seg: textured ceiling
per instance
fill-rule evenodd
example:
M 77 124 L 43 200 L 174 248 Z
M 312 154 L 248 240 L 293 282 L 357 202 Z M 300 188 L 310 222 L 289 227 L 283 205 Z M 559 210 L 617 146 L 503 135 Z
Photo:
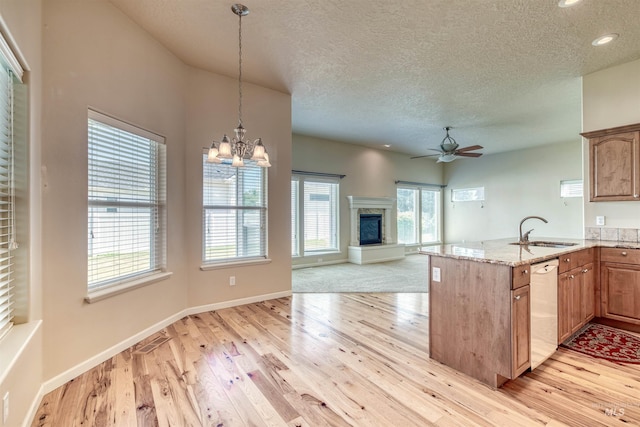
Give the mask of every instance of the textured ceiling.
M 331 0 L 245 0 L 251 12 L 243 21 L 243 80 L 292 94 L 293 132 L 377 147 L 391 143 L 391 149 L 413 155 L 426 154 L 426 148 L 438 146 L 444 135 L 443 126 L 453 126 L 451 134 L 461 146 L 481 144 L 486 154 L 577 139 L 581 128 L 581 75 L 640 58 L 640 0 L 588 0 L 569 8 L 558 8 L 558 0 L 353 0 L 346 2 Z M 187 64 L 237 78 L 238 17 L 230 11 L 231 1 L 207 0 L 109 0 Z M 594 38 L 613 31 L 621 36 L 609 45 L 596 48 L 590 44 Z

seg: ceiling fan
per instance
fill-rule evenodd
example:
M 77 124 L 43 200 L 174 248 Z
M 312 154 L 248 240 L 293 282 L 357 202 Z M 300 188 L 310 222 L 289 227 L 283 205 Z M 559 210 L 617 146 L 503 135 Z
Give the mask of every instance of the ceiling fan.
M 450 125 L 444 128 L 446 135 L 443 139 L 440 145 L 440 149 L 429 148 L 428 150 L 438 152 L 438 154 L 433 154 L 411 157 L 411 159 L 439 156 L 437 162 L 450 162 L 454 160 L 458 157 L 480 157 L 482 153 L 469 152 L 476 150 L 483 149 L 481 145 L 476 145 L 460 148 L 456 141 L 449 135 Z

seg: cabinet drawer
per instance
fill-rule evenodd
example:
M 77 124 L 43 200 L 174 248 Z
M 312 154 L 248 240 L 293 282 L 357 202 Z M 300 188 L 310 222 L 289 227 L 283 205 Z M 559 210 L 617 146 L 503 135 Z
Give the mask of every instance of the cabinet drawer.
M 640 249 L 607 248 L 601 248 L 601 261 L 604 262 L 625 263 L 628 264 L 640 264 Z
M 594 248 L 589 248 L 585 249 L 560 255 L 559 258 L 559 272 L 563 273 L 573 269 L 584 265 L 594 261 Z
M 522 266 L 513 267 L 512 276 L 512 289 L 516 289 L 523 286 L 530 284 L 530 265 L 520 265 Z

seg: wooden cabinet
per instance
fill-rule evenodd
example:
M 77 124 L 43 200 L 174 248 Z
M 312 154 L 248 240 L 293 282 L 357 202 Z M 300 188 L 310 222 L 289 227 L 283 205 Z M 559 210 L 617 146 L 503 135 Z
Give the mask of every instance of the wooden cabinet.
M 512 374 L 511 378 L 515 378 L 528 369 L 531 365 L 531 360 L 530 355 L 531 351 L 530 328 L 530 287 L 527 285 L 516 289 L 512 291 L 511 317 L 512 345 Z
M 601 248 L 601 317 L 640 325 L 640 249 Z
M 558 280 L 558 344 L 561 343 L 587 323 L 595 316 L 595 309 L 596 293 L 595 254 L 594 249 L 588 249 L 561 256 Z
M 640 201 L 640 124 L 584 133 L 581 135 L 589 139 L 590 179 L 590 201 L 622 201 L 629 200 Z
M 514 267 L 508 265 L 488 263 L 430 255 L 430 283 L 429 354 L 431 358 L 492 386 L 498 387 L 508 379 L 515 378 L 530 367 L 530 328 L 529 265 Z M 434 268 L 438 273 L 434 280 Z

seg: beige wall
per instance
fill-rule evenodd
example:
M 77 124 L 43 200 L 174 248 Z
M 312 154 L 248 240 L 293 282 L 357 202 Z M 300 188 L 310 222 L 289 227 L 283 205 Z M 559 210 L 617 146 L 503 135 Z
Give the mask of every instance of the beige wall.
M 640 123 L 640 60 L 631 62 L 597 72 L 583 77 L 583 128 L 584 132 L 631 124 Z M 595 227 L 596 216 L 606 216 L 606 227 L 617 228 L 640 228 L 640 202 L 589 202 L 587 197 L 585 201 L 585 210 L 584 226 L 589 227 Z M 584 171 L 586 187 L 588 182 L 589 172 L 588 157 L 585 155 Z M 584 139 L 584 150 L 588 153 L 588 141 Z
M 42 163 L 43 173 L 43 205 L 44 371 L 44 379 L 48 380 L 184 308 L 186 304 L 186 284 L 184 224 L 184 116 L 185 66 L 162 46 L 106 1 L 47 0 L 43 2 L 44 30 L 43 62 L 44 66 L 44 106 Z M 167 144 L 168 268 L 173 274 L 172 278 L 91 304 L 85 303 L 87 279 L 87 112 L 88 106 L 164 136 Z
M 25 70 L 23 80 L 28 86 L 28 109 L 27 150 L 17 150 L 26 157 L 29 167 L 25 173 L 19 173 L 18 205 L 17 209 L 20 247 L 19 256 L 29 257 L 28 270 L 21 274 L 16 285 L 16 321 L 22 323 L 13 328 L 2 341 L 0 391 L 0 396 L 10 393 L 9 417 L 5 425 L 19 425 L 28 413 L 42 382 L 42 331 L 39 321 L 42 317 L 41 248 L 40 157 L 42 87 L 41 83 L 42 73 L 42 33 L 41 0 L 0 0 L 0 15 L 4 24 L 3 33 Z
M 44 87 L 47 97 L 44 102 L 43 182 L 44 318 L 44 381 L 49 380 L 87 361 L 108 353 L 109 349 L 187 309 L 280 292 L 289 292 L 291 288 L 289 241 L 289 199 L 291 144 L 291 118 L 290 95 L 244 83 L 243 119 L 250 138 L 262 137 L 268 149 L 273 167 L 269 169 L 269 253 L 271 262 L 267 264 L 201 271 L 202 189 L 201 154 L 212 138 L 221 138 L 223 132 L 231 133 L 237 122 L 237 80 L 187 67 L 107 1 L 49 0 L 44 4 Z M 86 139 L 88 106 L 164 136 L 167 144 L 168 268 L 173 274 L 171 278 L 90 304 L 82 301 L 86 294 L 87 208 L 87 154 Z M 236 287 L 228 286 L 230 274 L 236 276 Z
M 445 193 L 445 241 L 450 243 L 512 237 L 517 240 L 519 223 L 525 216 L 534 215 L 542 216 L 548 220 L 547 224 L 537 220 L 531 220 L 526 223 L 527 229 L 536 228 L 531 237 L 566 237 L 581 238 L 583 234 L 582 215 L 582 198 L 560 199 L 560 180 L 581 178 L 582 153 L 579 136 L 575 141 L 485 156 L 477 159 L 462 159 L 449 163 L 445 168 L 445 175 L 448 186 Z M 474 187 L 485 186 L 485 202 L 451 203 L 451 189 Z
M 267 148 L 273 166 L 268 169 L 268 253 L 271 263 L 251 266 L 237 266 L 213 270 L 201 271 L 202 243 L 202 146 L 208 146 L 213 139 L 219 141 L 225 132 L 231 136 L 238 122 L 237 111 L 237 80 L 219 76 L 196 69 L 190 69 L 186 75 L 188 83 L 187 94 L 185 151 L 186 177 L 186 225 L 185 232 L 188 238 L 187 258 L 188 280 L 188 305 L 193 307 L 291 290 L 290 221 L 291 119 L 290 96 L 243 82 L 243 123 L 250 140 L 261 137 Z M 236 276 L 236 286 L 229 286 L 229 276 Z
M 321 257 L 323 263 L 347 259 L 350 236 L 349 209 L 347 196 L 374 197 L 396 197 L 396 180 L 438 184 L 442 184 L 442 166 L 432 160 L 422 159 L 411 160 L 408 155 L 382 150 L 295 134 L 293 138 L 293 170 L 347 175 L 340 181 L 340 253 L 294 258 L 293 265 L 316 264 Z M 392 221 L 392 235 L 396 236 L 395 209 Z

